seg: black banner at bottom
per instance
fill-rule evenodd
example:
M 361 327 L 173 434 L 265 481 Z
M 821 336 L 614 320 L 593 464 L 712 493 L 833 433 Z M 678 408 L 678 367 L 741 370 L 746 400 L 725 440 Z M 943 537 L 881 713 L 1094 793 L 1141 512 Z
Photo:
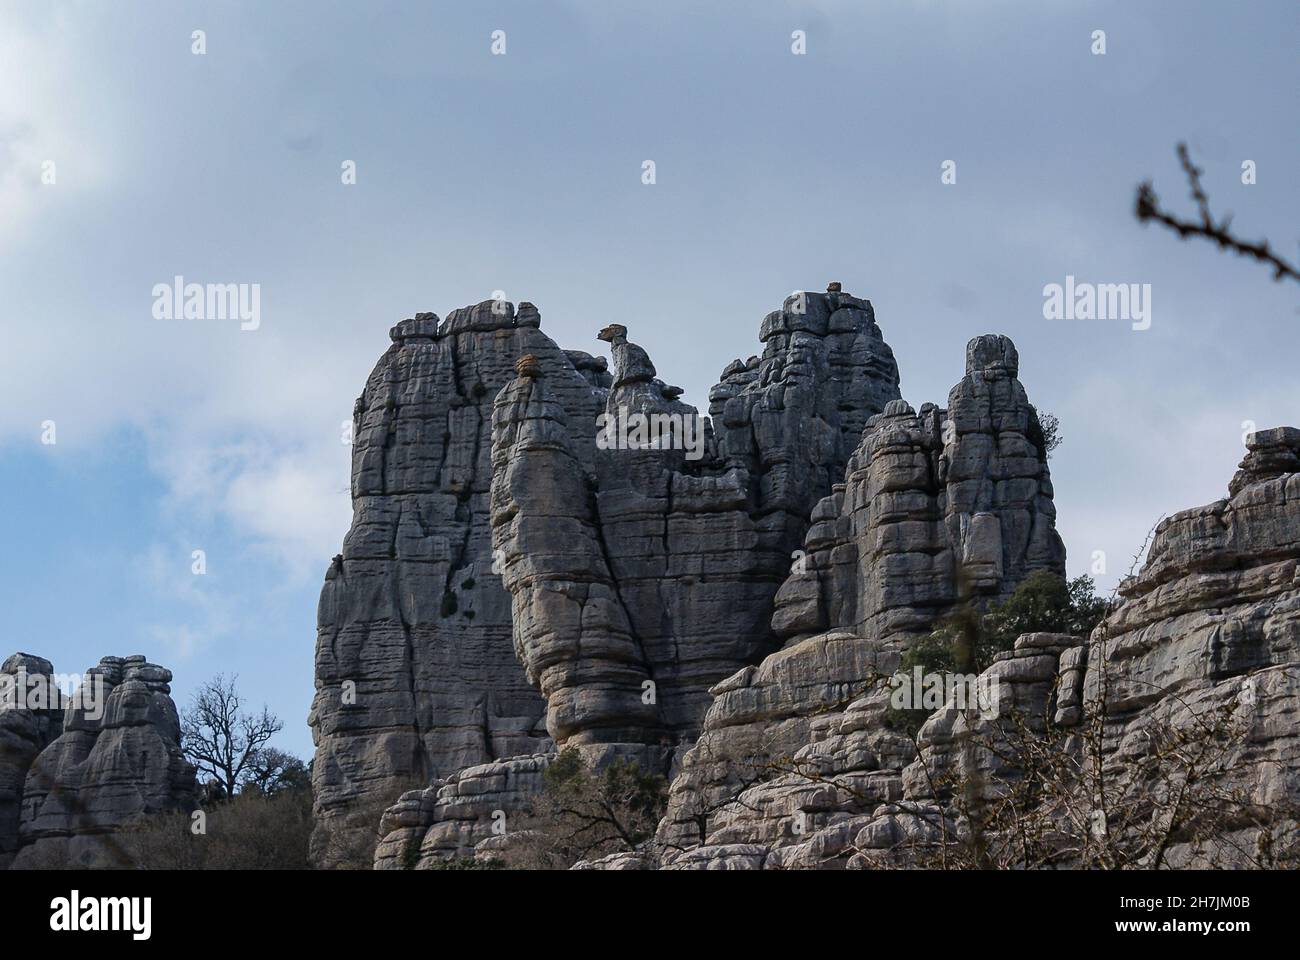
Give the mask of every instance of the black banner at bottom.
M 838 873 L 602 872 L 537 873 L 420 871 L 263 873 L 211 872 L 0 872 L 10 943 L 114 941 L 130 948 L 151 943 L 194 945 L 206 941 L 271 945 L 371 946 L 425 930 L 439 940 L 462 931 L 489 933 L 496 950 L 504 939 L 541 945 L 563 927 L 573 935 L 645 938 L 651 922 L 655 938 L 670 937 L 673 923 L 682 923 L 684 934 L 701 926 L 759 923 L 753 931 L 800 930 L 815 922 L 818 939 L 860 941 L 865 929 L 908 931 L 931 929 L 943 941 L 965 928 L 974 936 L 1009 924 L 1019 937 L 1039 933 L 1079 945 L 1134 939 L 1181 949 L 1194 938 L 1224 946 L 1261 933 L 1276 937 L 1289 928 L 1294 894 L 1290 873 L 1158 872 L 842 872 Z

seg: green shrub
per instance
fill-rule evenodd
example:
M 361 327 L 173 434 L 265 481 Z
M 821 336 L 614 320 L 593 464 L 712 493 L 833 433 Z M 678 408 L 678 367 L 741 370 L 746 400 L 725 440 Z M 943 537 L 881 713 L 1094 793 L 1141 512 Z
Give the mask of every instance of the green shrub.
M 667 782 L 663 776 L 643 770 L 635 761 L 619 757 L 597 772 L 575 748 L 562 750 L 544 773 L 544 791 L 534 800 L 531 815 L 523 818 L 513 843 L 504 851 L 506 866 L 530 869 L 566 869 L 580 860 L 594 859 L 614 853 L 634 851 L 652 838 L 667 805 Z
M 1041 632 L 1063 633 L 1078 636 L 1088 636 L 1105 614 L 1105 600 L 1094 595 L 1094 582 L 1085 574 L 1069 581 L 1046 571 L 1038 571 L 1026 578 L 1006 601 L 992 606 L 983 618 L 982 629 L 989 650 L 996 651 L 1011 649 L 1017 637 L 1024 633 Z
M 925 674 L 940 673 L 979 674 L 989 667 L 998 653 L 1012 649 L 1017 638 L 1024 633 L 1042 632 L 1061 633 L 1082 637 L 1088 636 L 1104 616 L 1106 601 L 1094 595 L 1094 581 L 1084 574 L 1069 581 L 1047 571 L 1039 571 L 1028 576 L 1004 602 L 992 605 L 982 614 L 969 605 L 939 623 L 931 633 L 913 642 L 900 660 L 900 671 L 910 676 L 918 665 Z M 930 712 L 919 710 L 891 710 L 885 725 L 899 732 L 915 733 Z

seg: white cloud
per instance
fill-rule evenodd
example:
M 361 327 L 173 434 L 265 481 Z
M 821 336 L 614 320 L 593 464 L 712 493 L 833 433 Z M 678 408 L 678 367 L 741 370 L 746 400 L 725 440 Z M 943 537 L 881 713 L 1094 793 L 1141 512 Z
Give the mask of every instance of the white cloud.
M 53 3 L 37 7 L 7 6 L 0 9 L 0 252 L 21 239 L 25 225 L 52 203 L 66 203 L 105 186 L 110 162 L 109 143 L 97 119 L 99 103 L 96 93 L 77 82 L 79 59 L 69 39 L 93 17 L 71 17 L 67 4 Z M 41 182 L 46 163 L 53 163 L 53 184 Z
M 162 615 L 158 621 L 142 625 L 144 636 L 164 649 L 172 661 L 189 659 L 230 635 L 235 622 L 234 611 L 229 599 L 218 589 L 214 588 L 213 573 L 195 574 L 194 550 L 204 550 L 203 546 L 178 539 L 172 542 L 154 542 L 137 562 L 136 567 Z

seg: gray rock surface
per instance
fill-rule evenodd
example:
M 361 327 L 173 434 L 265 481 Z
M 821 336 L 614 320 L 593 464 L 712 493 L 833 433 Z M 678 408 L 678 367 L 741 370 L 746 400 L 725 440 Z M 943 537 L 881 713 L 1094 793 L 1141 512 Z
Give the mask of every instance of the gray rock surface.
M 844 483 L 816 507 L 805 547 L 807 558 L 778 592 L 772 628 L 782 638 L 806 637 L 829 629 L 850 629 L 859 636 L 902 641 L 929 631 L 934 623 L 968 597 L 981 604 L 1006 597 L 1028 574 L 1040 569 L 1064 574 L 1065 549 L 1056 531 L 1051 482 L 1039 422 L 1018 378 L 1019 357 L 1013 344 L 1005 337 L 985 334 L 967 344 L 965 377 L 950 392 L 947 410 L 925 403 L 918 414 L 903 400 L 894 401 L 869 421 L 861 442 L 848 464 Z
M 20 849 L 12 864 L 15 869 L 72 866 L 98 867 L 130 864 L 125 853 L 113 839 L 116 831 L 145 815 L 190 807 L 196 803 L 195 771 L 181 755 L 178 713 L 170 695 L 171 672 L 138 656 L 104 658 L 87 672 L 87 683 L 102 684 L 102 694 L 69 705 L 63 716 L 62 733 L 45 747 L 32 763 L 25 778 L 19 832 Z
M 664 442 L 652 448 L 610 442 L 609 429 L 592 445 L 572 445 L 573 414 L 549 377 L 519 376 L 498 395 L 494 414 L 492 523 L 494 542 L 502 552 L 504 581 L 513 598 L 515 640 L 520 659 L 548 702 L 548 729 L 558 745 L 582 745 L 596 759 L 622 753 L 663 769 L 693 742 L 710 701 L 708 687 L 774 648 L 769 625 L 773 597 L 800 546 L 813 506 L 840 476 L 865 422 L 898 395 L 898 371 L 867 302 L 839 293 L 795 295 L 762 322 L 763 356 L 731 363 L 710 394 L 710 420 L 704 421 L 660 380 L 649 357 L 617 323 L 600 332 L 613 350 L 613 382 L 605 403 L 606 424 L 643 416 L 672 423 Z
M 682 869 L 822 869 L 937 866 L 940 849 L 970 833 L 964 811 L 1016 795 L 1029 757 L 1085 772 L 1077 781 L 1065 780 L 1018 815 L 1065 834 L 1061 864 L 1077 862 L 1079 843 L 1106 844 L 1140 853 L 1136 866 L 1215 867 L 1293 863 L 1300 850 L 1300 521 L 1300 431 L 1285 428 L 1255 433 L 1226 500 L 1176 514 L 1158 525 L 1143 569 L 1122 586 L 1120 601 L 1089 638 L 1026 633 L 979 678 L 999 691 L 997 710 L 986 713 L 951 699 L 928 717 L 917 736 L 920 752 L 890 732 L 888 692 L 878 684 L 855 699 L 854 684 L 870 684 L 899 648 L 895 633 L 868 638 L 838 632 L 791 640 L 781 652 L 719 684 L 698 745 L 686 757 L 659 834 L 658 865 Z M 1193 770 L 1196 775 L 1178 830 L 1169 830 L 1167 811 Z M 1106 802 L 1098 817 L 1094 769 L 1106 783 Z M 743 774 L 765 762 L 769 774 L 752 783 Z M 852 657 L 827 658 L 830 648 L 855 651 Z M 997 834 L 985 838 L 995 852 L 1001 842 Z
M 353 524 L 325 579 L 319 604 L 315 697 L 309 719 L 317 749 L 313 769 L 317 826 L 313 839 L 313 858 L 324 867 L 341 863 L 374 831 L 381 812 L 403 789 L 450 777 L 463 768 L 547 748 L 543 701 L 516 658 L 512 641 L 510 600 L 494 567 L 488 520 L 493 399 L 502 386 L 515 376 L 514 364 L 524 353 L 533 355 L 571 415 L 573 446 L 590 457 L 597 417 L 609 382 L 605 361 L 578 351 L 562 351 L 540 331 L 540 314 L 531 304 L 490 301 L 452 312 L 445 321 L 424 313 L 391 329 L 392 345 L 378 362 L 354 408 L 352 467 Z
M 497 340 L 526 358 L 496 398 L 492 418 L 491 484 L 491 529 L 498 567 L 513 604 L 498 622 L 513 626 L 513 646 L 526 677 L 544 697 L 548 737 L 558 746 L 579 745 L 597 764 L 620 754 L 666 772 L 697 735 L 713 683 L 774 649 L 769 626 L 773 598 L 800 547 L 812 507 L 840 476 L 867 418 L 898 396 L 898 372 L 868 302 L 838 292 L 795 295 L 762 323 L 763 356 L 731 362 L 710 394 L 711 423 L 679 399 L 681 390 L 663 382 L 645 350 L 628 340 L 626 327 L 612 323 L 598 334 L 613 350 L 612 376 L 585 354 L 570 353 L 576 369 L 596 385 L 584 392 L 572 389 L 572 374 L 528 341 Z M 669 424 L 658 445 L 627 448 L 618 427 L 635 415 L 666 418 Z M 378 860 L 391 865 L 410 837 L 382 841 Z M 452 757 L 444 780 L 458 767 L 495 756 Z M 602 433 L 590 404 L 594 396 L 606 418 Z M 388 820 L 407 814 L 393 807 Z
M 406 792 L 384 813 L 379 826 L 380 841 L 375 854 L 375 869 L 429 869 L 438 861 L 455 858 L 492 857 L 494 843 L 507 840 L 514 826 L 513 820 L 525 818 L 530 810 L 530 800 L 543 789 L 543 774 L 554 755 L 543 754 L 490 762 L 463 769 L 446 780 L 438 780 L 425 789 Z
M 50 702 L 47 709 L 38 709 L 42 705 L 26 696 L 34 684 L 47 690 L 54 671 L 50 661 L 25 653 L 16 653 L 0 664 L 0 682 L 5 683 L 0 701 L 0 870 L 8 866 L 18 849 L 21 810 L 24 787 L 28 771 L 36 757 L 62 731 L 63 713 L 61 705 Z

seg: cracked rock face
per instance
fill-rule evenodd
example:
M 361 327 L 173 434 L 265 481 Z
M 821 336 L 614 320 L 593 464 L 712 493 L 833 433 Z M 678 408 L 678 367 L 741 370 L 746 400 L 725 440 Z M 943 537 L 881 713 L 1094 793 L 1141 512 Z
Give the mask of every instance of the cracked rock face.
M 72 703 L 63 714 L 62 732 L 39 753 L 27 772 L 23 790 L 18 853 L 13 863 L 14 869 L 69 866 L 96 867 L 129 865 L 129 858 L 113 837 L 117 830 L 146 815 L 191 807 L 196 801 L 195 770 L 181 754 L 179 720 L 170 693 L 171 672 L 136 655 L 124 658 L 106 657 L 87 672 L 89 683 L 101 685 L 102 695 Z
M 813 509 L 804 555 L 776 596 L 772 630 L 787 641 L 782 651 L 718 684 L 699 741 L 683 760 L 659 834 L 667 862 L 677 867 L 730 868 L 807 865 L 818 848 L 768 859 L 769 848 L 804 842 L 814 825 L 869 815 L 876 806 L 902 796 L 902 771 L 913 754 L 911 744 L 882 726 L 888 710 L 885 684 L 910 639 L 927 633 L 967 595 L 978 603 L 1003 598 L 1035 569 L 1064 573 L 1064 547 L 1055 530 L 1051 484 L 1037 418 L 1018 379 L 1018 354 L 1007 337 L 976 337 L 966 348 L 966 374 L 950 393 L 947 410 L 926 403 L 918 414 L 904 400 L 893 400 L 866 422 L 860 443 L 847 464 L 845 480 Z M 841 792 L 838 802 L 815 777 L 832 772 L 859 793 Z M 842 827 L 836 844 L 851 839 Z
M 324 867 L 342 862 L 358 839 L 373 835 L 380 812 L 403 788 L 451 776 L 465 767 L 537 751 L 550 745 L 542 721 L 544 702 L 514 655 L 510 602 L 494 566 L 488 519 L 493 399 L 515 375 L 515 361 L 530 354 L 571 414 L 573 446 L 590 456 L 596 420 L 609 380 L 604 361 L 578 351 L 562 351 L 540 331 L 540 316 L 533 305 L 489 301 L 453 312 L 443 321 L 423 313 L 392 328 L 392 345 L 376 365 L 354 409 L 352 472 L 353 521 L 341 553 L 329 567 L 319 603 L 315 697 L 310 718 L 317 749 L 313 770 L 317 824 L 312 855 Z
M 490 855 L 492 845 L 508 838 L 512 819 L 526 817 L 532 798 L 543 790 L 543 775 L 554 755 L 541 754 L 512 758 L 469 767 L 444 780 L 438 780 L 425 789 L 406 792 L 384 814 L 379 826 L 380 840 L 374 860 L 374 869 L 430 869 L 436 861 L 482 854 Z

